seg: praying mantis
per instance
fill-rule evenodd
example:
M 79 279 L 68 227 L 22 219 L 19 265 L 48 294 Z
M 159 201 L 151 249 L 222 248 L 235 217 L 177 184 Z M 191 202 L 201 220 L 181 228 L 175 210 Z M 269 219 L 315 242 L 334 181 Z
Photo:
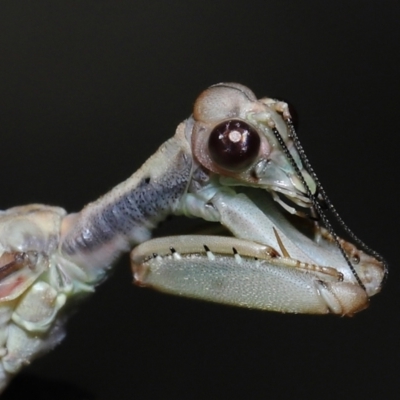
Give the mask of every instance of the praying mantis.
M 137 284 L 173 294 L 237 306 L 288 313 L 301 313 L 351 315 L 368 307 L 369 298 L 379 292 L 387 274 L 387 266 L 382 257 L 359 240 L 341 220 L 312 169 L 297 137 L 288 105 L 284 102 L 270 98 L 257 99 L 251 90 L 237 83 L 220 83 L 205 90 L 196 100 L 192 116 L 179 125 L 174 136 L 168 140 L 128 179 L 78 213 L 70 214 L 58 207 L 36 204 L 11 208 L 0 213 L 0 391 L 16 373 L 36 357 L 57 345 L 64 338 L 64 327 L 67 316 L 65 306 L 75 299 L 93 292 L 120 255 L 131 250 L 132 271 Z M 169 215 L 182 215 L 220 224 L 230 235 L 186 235 L 151 239 L 152 230 Z M 349 241 L 337 236 L 324 210 L 330 211 L 350 237 Z

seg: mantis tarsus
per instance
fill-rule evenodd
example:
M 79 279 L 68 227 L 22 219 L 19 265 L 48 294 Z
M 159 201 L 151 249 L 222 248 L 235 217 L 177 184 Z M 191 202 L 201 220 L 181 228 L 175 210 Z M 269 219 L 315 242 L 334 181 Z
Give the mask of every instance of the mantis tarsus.
M 65 304 L 77 295 L 92 292 L 119 255 L 139 244 L 131 253 L 132 266 L 136 282 L 140 285 L 153 287 L 166 292 L 234 305 L 282 312 L 351 315 L 367 307 L 370 297 L 379 292 L 386 273 L 386 266 L 382 258 L 351 234 L 355 245 L 336 236 L 322 209 L 323 201 L 338 216 L 312 171 L 297 138 L 287 104 L 271 98 L 257 99 L 247 87 L 232 83 L 223 83 L 212 86 L 201 94 L 195 103 L 193 115 L 178 126 L 176 133 L 130 178 L 78 213 L 69 215 L 61 208 L 34 204 L 2 211 L 0 215 L 0 356 L 0 387 L 4 388 L 10 378 L 39 354 L 55 346 L 64 336 Z M 234 237 L 189 235 L 150 240 L 151 231 L 170 214 L 194 217 L 222 224 Z

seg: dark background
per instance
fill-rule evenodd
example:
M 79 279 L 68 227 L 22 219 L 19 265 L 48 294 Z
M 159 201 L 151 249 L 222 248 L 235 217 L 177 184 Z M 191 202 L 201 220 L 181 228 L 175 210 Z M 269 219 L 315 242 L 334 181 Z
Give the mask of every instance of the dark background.
M 387 257 L 391 268 L 388 282 L 381 294 L 372 299 L 370 308 L 351 319 L 328 316 L 297 316 L 245 310 L 168 296 L 132 286 L 128 256 L 120 260 L 113 275 L 68 323 L 68 337 L 55 351 L 37 361 L 18 378 L 4 398 L 22 398 L 40 393 L 42 399 L 221 398 L 255 399 L 324 398 L 394 398 L 399 393 L 399 242 L 398 155 L 399 43 L 399 3 L 394 1 L 210 1 L 48 1 L 1 1 L 0 7 L 0 146 L 1 208 L 34 202 L 58 205 L 75 212 L 129 176 L 174 132 L 177 124 L 189 115 L 196 96 L 207 86 L 222 81 L 235 81 L 248 85 L 259 96 L 269 95 L 284 98 L 295 104 L 300 117 L 300 138 L 313 165 L 332 200 L 349 226 L 371 245 Z M 174 220 L 166 225 L 177 231 L 181 220 Z

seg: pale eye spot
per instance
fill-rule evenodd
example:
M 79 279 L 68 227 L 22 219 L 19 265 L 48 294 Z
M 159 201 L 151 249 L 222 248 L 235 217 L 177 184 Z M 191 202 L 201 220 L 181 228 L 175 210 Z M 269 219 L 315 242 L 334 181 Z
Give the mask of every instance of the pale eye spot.
M 229 138 L 231 142 L 236 143 L 242 140 L 242 135 L 239 131 L 235 130 L 229 133 Z

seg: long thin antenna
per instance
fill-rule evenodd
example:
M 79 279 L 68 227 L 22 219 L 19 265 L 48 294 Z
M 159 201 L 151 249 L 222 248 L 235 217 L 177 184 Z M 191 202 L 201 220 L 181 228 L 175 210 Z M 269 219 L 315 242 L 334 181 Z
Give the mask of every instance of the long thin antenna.
M 330 200 L 311 165 L 300 142 L 291 118 L 283 116 L 290 130 L 290 136 L 296 148 L 305 167 L 316 183 L 320 195 L 336 220 L 351 238 L 357 244 L 366 252 L 374 257 L 382 263 L 384 268 L 384 273 L 383 284 L 387 278 L 388 270 L 388 266 L 387 262 L 383 257 L 383 256 L 371 248 L 356 235 L 343 220 L 338 212 Z
M 285 154 L 293 168 L 296 174 L 305 188 L 308 196 L 312 202 L 314 208 L 326 228 L 333 238 L 336 244 L 349 267 L 357 282 L 365 291 L 365 287 L 357 273 L 348 256 L 345 252 L 341 244 L 338 236 L 335 232 L 329 220 L 323 211 L 317 199 L 312 193 L 301 172 L 278 130 L 276 128 L 272 128 L 273 133 L 281 146 Z M 295 131 L 292 123 L 290 119 L 290 124 L 288 123 L 289 129 L 290 127 L 291 134 Z M 303 161 L 302 155 L 299 150 L 297 149 L 296 142 L 294 141 L 296 149 L 298 150 L 301 160 Z M 309 170 L 310 173 L 315 180 L 315 172 L 313 170 Z M 306 169 L 309 164 L 308 159 L 305 160 L 308 162 L 304 162 Z M 319 181 L 315 181 L 319 190 L 320 186 L 318 185 Z M 301 146 L 302 151 L 304 155 L 304 151 Z M 287 123 L 289 121 L 286 119 Z

